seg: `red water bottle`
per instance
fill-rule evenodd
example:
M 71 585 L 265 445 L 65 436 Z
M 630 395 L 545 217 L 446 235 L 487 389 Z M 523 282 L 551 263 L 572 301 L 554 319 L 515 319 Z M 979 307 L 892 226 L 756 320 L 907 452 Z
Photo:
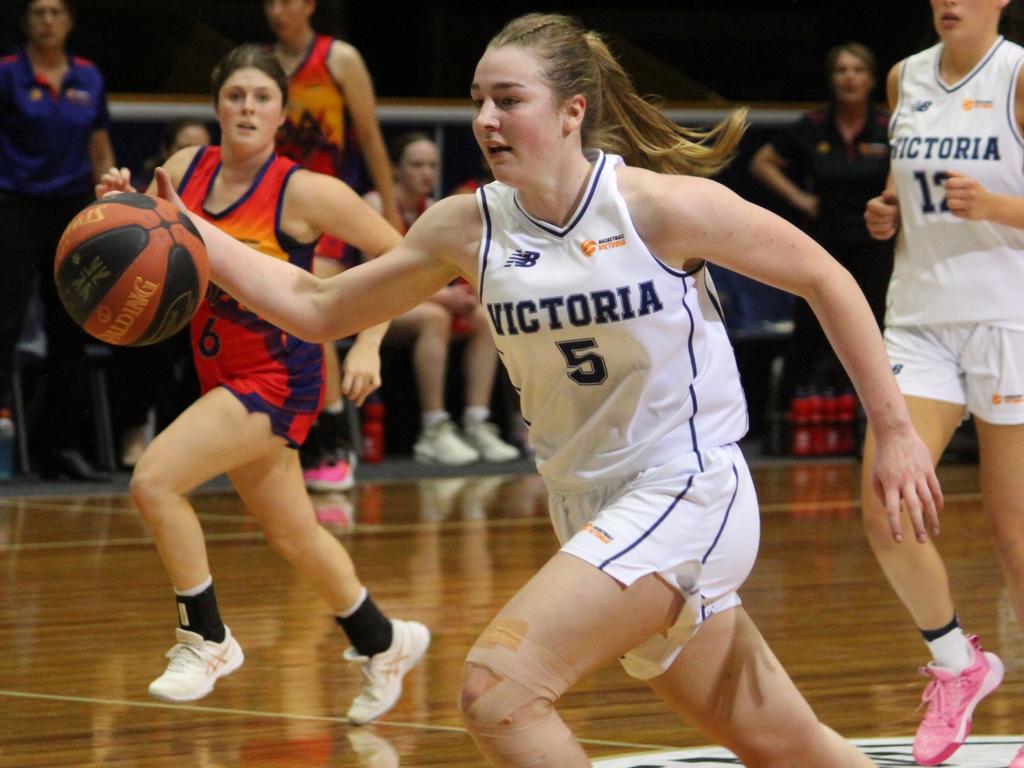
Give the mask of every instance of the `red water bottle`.
M 851 454 L 855 452 L 857 448 L 856 441 L 857 399 L 855 394 L 850 389 L 846 389 L 837 397 L 837 419 L 839 423 L 840 435 L 840 453 Z
M 789 418 L 791 429 L 791 454 L 795 456 L 810 456 L 812 451 L 811 415 L 810 411 L 812 404 L 808 391 L 800 386 L 796 391 L 790 405 Z
M 824 410 L 825 400 L 816 388 L 812 388 L 808 397 L 808 405 L 811 441 L 810 455 L 823 455 L 825 451 L 825 442 L 826 436 L 824 418 Z
M 832 387 L 824 389 L 822 396 L 823 400 L 823 453 L 827 455 L 834 455 L 840 452 L 841 435 L 838 420 L 838 409 L 839 405 L 837 393 Z
M 385 405 L 382 399 L 377 395 L 371 395 L 363 407 L 362 444 L 362 460 L 368 464 L 375 464 L 381 462 L 385 454 Z

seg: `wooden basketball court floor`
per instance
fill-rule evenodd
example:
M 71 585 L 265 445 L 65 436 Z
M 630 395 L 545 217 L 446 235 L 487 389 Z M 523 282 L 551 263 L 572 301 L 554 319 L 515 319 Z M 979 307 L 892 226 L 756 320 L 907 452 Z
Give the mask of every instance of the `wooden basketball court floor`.
M 473 639 L 502 604 L 557 548 L 546 516 L 544 488 L 535 474 L 361 483 L 349 494 L 319 496 L 319 516 L 349 549 L 378 602 L 394 615 L 422 620 L 433 629 L 434 641 L 422 666 L 408 677 L 404 698 L 373 727 L 351 727 L 342 716 L 358 685 L 358 672 L 340 659 L 346 642 L 316 595 L 263 541 L 255 523 L 232 493 L 200 493 L 193 498 L 205 529 L 223 615 L 245 649 L 247 663 L 206 698 L 188 707 L 149 700 L 145 686 L 162 670 L 175 623 L 174 604 L 164 570 L 125 494 L 66 495 L 0 496 L 0 767 L 46 766 L 251 767 L 292 766 L 478 766 L 483 763 L 461 726 L 455 704 L 463 658 Z M 748 609 L 820 717 L 847 737 L 912 737 L 923 683 L 915 668 L 926 661 L 922 642 L 886 584 L 864 540 L 858 520 L 855 463 L 837 462 L 754 465 L 764 515 L 760 559 L 742 594 Z M 942 541 L 964 624 L 1007 662 L 1007 682 L 976 711 L 974 734 L 1015 735 L 1024 727 L 1021 702 L 1024 647 L 991 552 L 974 465 L 940 467 L 947 500 Z M 707 739 L 675 718 L 654 696 L 615 665 L 588 678 L 563 698 L 558 709 L 594 757 L 705 744 Z

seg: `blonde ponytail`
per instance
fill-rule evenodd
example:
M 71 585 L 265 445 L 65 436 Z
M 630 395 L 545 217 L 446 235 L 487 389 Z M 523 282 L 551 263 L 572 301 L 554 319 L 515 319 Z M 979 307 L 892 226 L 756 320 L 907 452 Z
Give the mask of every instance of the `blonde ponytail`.
M 548 84 L 560 102 L 580 93 L 588 102 L 580 139 L 585 147 L 594 147 L 623 156 L 628 164 L 660 172 L 709 176 L 722 169 L 732 157 L 747 127 L 745 108 L 737 110 L 710 130 L 702 131 L 678 126 L 661 112 L 655 101 L 639 96 L 628 75 L 597 33 L 585 30 L 575 19 L 557 14 L 529 14 L 510 21 L 492 40 L 489 46 L 517 45 L 533 50 L 537 53 Z

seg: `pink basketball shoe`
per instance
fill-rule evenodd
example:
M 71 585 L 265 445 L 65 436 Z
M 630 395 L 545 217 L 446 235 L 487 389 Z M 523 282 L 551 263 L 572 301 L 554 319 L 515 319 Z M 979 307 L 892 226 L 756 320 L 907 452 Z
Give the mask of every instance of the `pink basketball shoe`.
M 980 701 L 999 686 L 1004 674 L 1004 665 L 998 656 L 989 652 L 984 652 L 977 637 L 969 636 L 974 655 L 973 663 L 958 674 L 932 663 L 921 669 L 922 674 L 932 678 L 923 694 L 922 703 L 927 705 L 927 711 L 914 739 L 913 756 L 917 763 L 924 766 L 938 765 L 952 755 L 962 744 L 970 732 L 973 711 Z

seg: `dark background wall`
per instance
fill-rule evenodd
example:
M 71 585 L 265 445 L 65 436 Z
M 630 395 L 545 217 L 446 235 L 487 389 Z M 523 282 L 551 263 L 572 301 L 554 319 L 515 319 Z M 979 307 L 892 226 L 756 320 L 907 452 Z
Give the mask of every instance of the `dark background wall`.
M 714 98 L 731 101 L 815 101 L 826 96 L 820 63 L 828 47 L 852 38 L 875 49 L 883 69 L 933 40 L 928 0 L 833 2 L 829 0 L 681 0 L 677 2 L 536 2 L 468 3 L 431 0 L 407 8 L 407 3 L 384 0 L 366 3 L 321 0 L 315 21 L 318 28 L 351 41 L 362 51 L 382 97 L 465 97 L 475 62 L 490 36 L 508 19 L 533 9 L 569 12 L 610 37 L 644 91 L 657 92 L 671 100 Z M 71 42 L 76 52 L 95 60 L 107 75 L 110 92 L 206 92 L 211 65 L 237 42 L 269 39 L 260 0 L 79 0 L 77 26 Z M 0 0 L 0 51 L 18 44 L 22 0 Z

